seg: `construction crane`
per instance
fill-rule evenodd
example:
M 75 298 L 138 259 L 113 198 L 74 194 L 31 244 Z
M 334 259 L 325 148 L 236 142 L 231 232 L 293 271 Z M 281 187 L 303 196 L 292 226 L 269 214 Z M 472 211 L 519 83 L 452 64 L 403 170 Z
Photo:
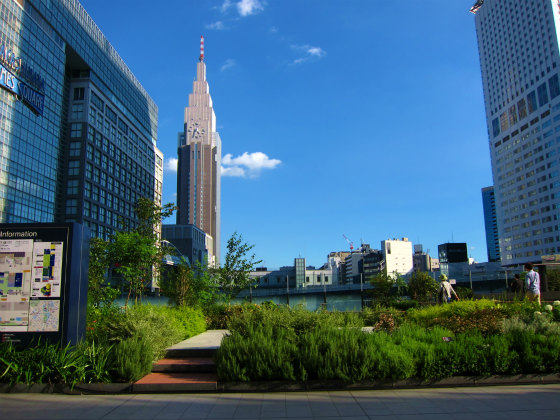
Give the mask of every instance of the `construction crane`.
M 354 247 L 353 246 L 353 242 L 349 240 L 350 239 L 343 234 L 344 239 L 347 241 L 350 247 L 350 251 L 352 252 Z

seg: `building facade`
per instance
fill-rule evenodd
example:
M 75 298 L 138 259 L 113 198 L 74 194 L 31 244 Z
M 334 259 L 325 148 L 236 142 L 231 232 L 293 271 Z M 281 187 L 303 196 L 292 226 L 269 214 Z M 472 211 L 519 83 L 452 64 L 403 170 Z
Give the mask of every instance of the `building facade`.
M 482 197 L 485 226 L 488 262 L 498 262 L 501 260 L 500 255 L 499 240 L 497 222 L 495 203 L 495 199 L 494 186 L 489 186 L 491 187 L 482 188 Z
M 178 201 L 177 224 L 182 225 L 192 224 L 211 236 L 213 245 L 209 250 L 208 263 L 212 265 L 220 262 L 220 213 L 221 209 L 220 194 L 221 139 L 216 129 L 216 119 L 206 77 L 206 66 L 204 59 L 203 39 L 201 37 L 201 52 L 197 66 L 196 79 L 193 83 L 193 93 L 189 94 L 188 106 L 184 113 L 184 131 L 179 133 L 177 193 Z
M 256 286 L 260 288 L 290 288 L 300 289 L 313 286 L 321 286 L 325 287 L 338 284 L 334 280 L 333 268 L 322 268 L 318 269 L 306 266 L 305 258 L 294 258 L 294 266 L 284 266 L 277 270 L 268 270 L 264 267 L 250 273 L 250 275 L 255 281 Z
M 402 275 L 409 275 L 413 270 L 413 249 L 412 244 L 407 238 L 402 238 L 401 240 L 395 239 L 381 241 L 381 248 L 385 261 L 386 272 L 389 276 Z
M 560 201 L 560 135 L 560 82 L 559 75 L 560 53 L 559 46 L 560 8 L 557 0 L 478 0 L 471 10 L 475 15 L 492 169 L 497 223 L 502 265 L 508 266 L 540 261 L 540 255 L 560 253 L 560 234 L 558 230 L 558 221 Z
M 124 226 L 136 226 L 135 204 L 141 196 L 161 204 L 161 190 L 163 171 L 163 157 L 157 148 L 157 107 L 118 54 L 77 0 L 0 0 L 0 223 L 56 222 L 77 221 L 89 226 L 93 236 L 105 238 Z

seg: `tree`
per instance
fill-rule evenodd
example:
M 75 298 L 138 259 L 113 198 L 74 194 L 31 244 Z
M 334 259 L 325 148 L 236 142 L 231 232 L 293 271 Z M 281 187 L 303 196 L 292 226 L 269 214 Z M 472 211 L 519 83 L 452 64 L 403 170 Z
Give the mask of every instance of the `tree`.
M 125 288 L 128 290 L 125 306 L 127 306 L 130 298 L 134 297 L 136 304 L 143 294 L 146 287 L 152 279 L 153 267 L 159 265 L 161 260 L 160 256 L 160 252 L 156 242 L 149 236 L 144 236 L 134 230 L 133 232 L 118 232 L 113 235 L 113 240 L 109 246 L 111 259 L 114 263 L 114 271 L 122 276 Z
M 163 259 L 163 251 L 159 244 L 159 238 L 158 229 L 163 219 L 170 216 L 176 208 L 173 204 L 167 204 L 161 207 L 147 198 L 139 198 L 135 210 L 138 222 L 136 227 L 132 230 L 115 233 L 109 246 L 110 261 L 114 264 L 114 271 L 122 277 L 128 292 L 125 307 L 130 299 L 133 296 L 136 303 L 143 294 L 146 287 L 154 277 L 158 276 Z
M 381 272 L 371 278 L 370 283 L 372 284 L 373 288 L 371 292 L 375 299 L 385 301 L 389 300 L 389 298 L 392 289 L 395 284 L 395 280 L 385 272 Z
M 431 277 L 428 273 L 424 272 L 415 271 L 411 276 L 408 283 L 408 288 L 410 295 L 412 298 L 421 302 L 427 302 L 437 293 L 439 286 L 435 279 Z
M 217 292 L 208 273 L 207 264 L 203 265 L 197 262 L 194 268 L 189 265 L 186 259 L 182 257 L 179 264 L 167 268 L 162 274 L 159 280 L 160 291 L 165 296 L 169 297 L 172 302 L 178 306 L 183 306 L 202 307 L 215 301 Z
M 242 236 L 236 232 L 227 240 L 227 251 L 224 265 L 211 269 L 211 273 L 225 300 L 229 302 L 245 289 L 255 282 L 249 275 L 262 260 L 255 261 L 255 254 L 248 255 L 255 245 L 250 245 L 244 242 Z
M 109 243 L 103 239 L 97 238 L 90 239 L 90 249 L 88 275 L 88 303 L 95 307 L 110 304 L 118 297 L 119 291 L 111 287 L 107 281 L 107 272 L 109 265 Z

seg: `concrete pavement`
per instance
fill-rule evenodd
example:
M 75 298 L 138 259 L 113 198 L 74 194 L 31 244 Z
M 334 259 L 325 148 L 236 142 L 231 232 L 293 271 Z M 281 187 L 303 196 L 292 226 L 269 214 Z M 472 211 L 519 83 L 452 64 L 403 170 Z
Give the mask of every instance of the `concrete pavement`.
M 446 419 L 534 419 L 545 420 L 560 419 L 560 384 L 448 388 L 304 392 L 189 394 L 145 394 L 89 395 L 41 394 L 34 393 L 0 394 L 0 418 L 14 420 L 44 420 L 81 419 L 85 420 L 142 419 L 347 419 L 357 420 L 366 419 Z

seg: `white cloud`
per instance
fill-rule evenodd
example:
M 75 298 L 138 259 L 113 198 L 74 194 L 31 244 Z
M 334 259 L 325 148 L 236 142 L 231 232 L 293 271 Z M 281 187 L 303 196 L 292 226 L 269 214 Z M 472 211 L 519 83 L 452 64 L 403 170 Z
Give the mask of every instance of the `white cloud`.
M 209 24 L 205 25 L 205 28 L 211 30 L 224 30 L 225 28 L 225 26 L 223 22 L 221 21 L 216 21 L 216 22 Z
M 235 6 L 240 16 L 244 17 L 252 15 L 261 12 L 264 8 L 265 0 L 241 0 L 234 2 L 230 0 L 224 0 L 220 8 L 221 12 L 225 13 L 231 8 Z
M 261 0 L 241 0 L 236 4 L 239 14 L 244 17 L 257 13 L 264 10 L 264 6 Z
M 275 26 L 273 26 L 269 28 L 269 32 L 272 33 L 276 33 L 278 32 L 278 28 Z
M 304 56 L 296 59 L 291 63 L 296 64 L 300 64 L 308 61 L 312 59 L 318 59 L 323 58 L 328 53 L 320 47 L 316 47 L 308 45 L 292 45 L 291 48 L 297 51 L 301 52 L 305 54 Z
M 226 60 L 222 66 L 221 65 L 220 71 L 222 72 L 236 65 L 236 61 L 233 59 L 226 59 Z
M 229 8 L 233 6 L 233 4 L 231 0 L 224 0 L 224 2 L 221 7 L 220 9 L 222 13 L 225 13 Z
M 270 158 L 265 154 L 261 152 L 257 152 L 251 153 L 245 152 L 238 157 L 234 157 L 230 154 L 226 154 L 222 159 L 222 170 L 221 172 L 223 176 L 252 177 L 257 177 L 263 169 L 274 169 L 282 163 L 280 160 Z
M 178 159 L 176 158 L 168 158 L 165 162 L 164 170 L 172 172 L 177 172 L 178 164 Z
M 244 169 L 239 167 L 223 167 L 222 165 L 221 170 L 221 174 L 222 176 L 241 177 L 245 177 L 246 174 Z

